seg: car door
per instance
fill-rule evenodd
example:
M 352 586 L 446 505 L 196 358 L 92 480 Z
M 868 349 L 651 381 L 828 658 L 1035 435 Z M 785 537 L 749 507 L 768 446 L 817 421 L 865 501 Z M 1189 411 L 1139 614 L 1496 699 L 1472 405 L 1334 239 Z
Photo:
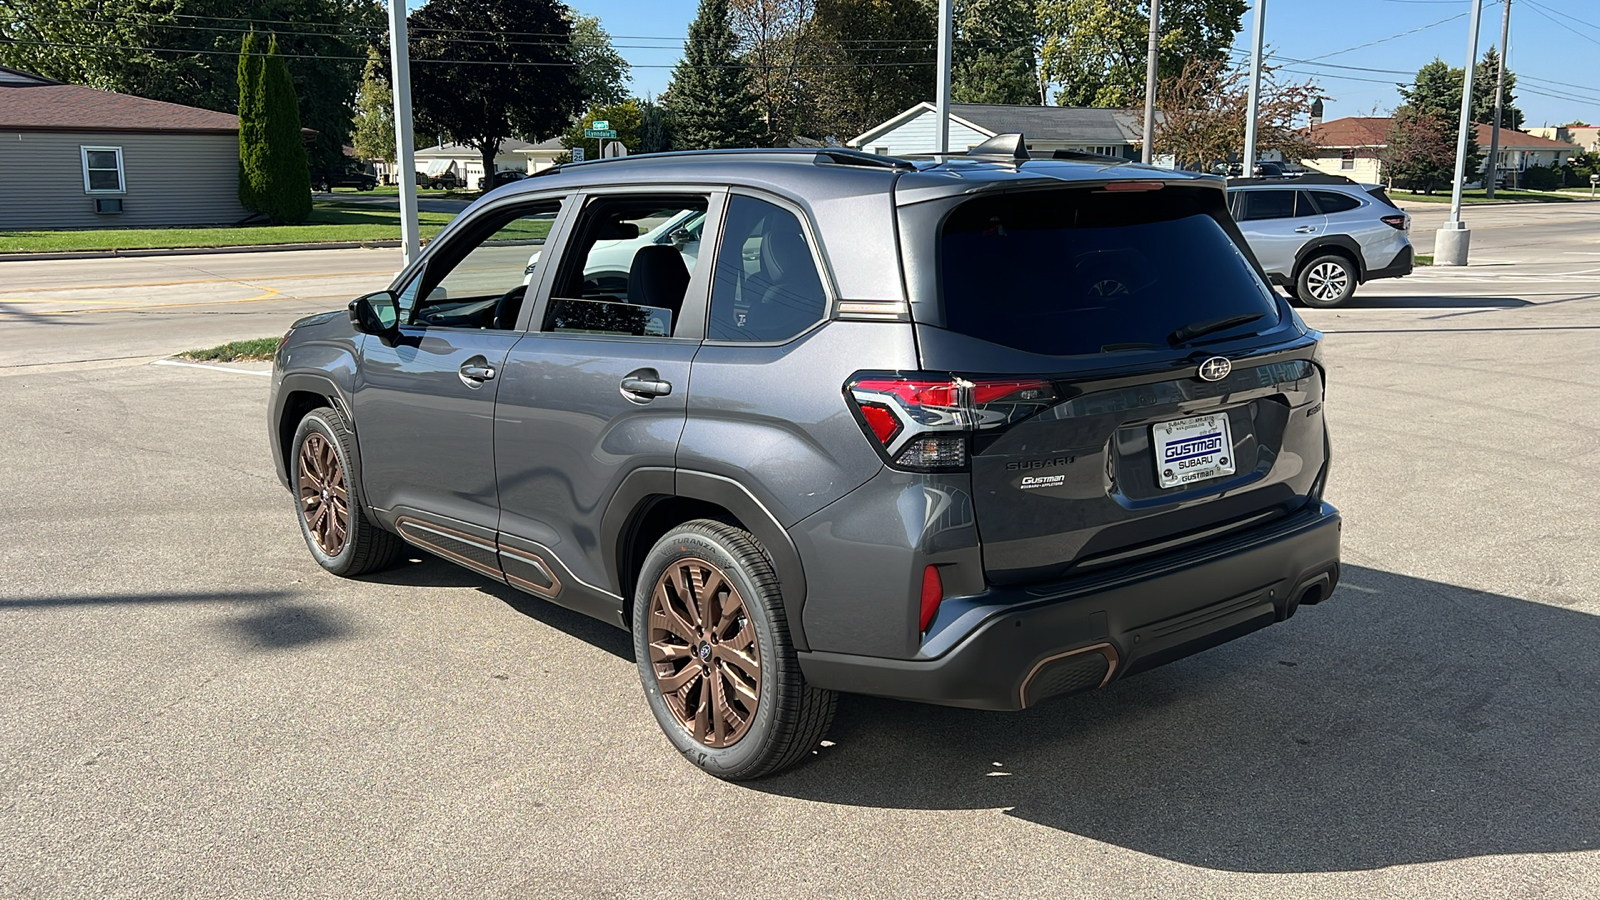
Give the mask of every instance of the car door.
M 499 576 L 492 543 L 499 512 L 494 465 L 494 407 L 506 354 L 521 336 L 516 326 L 530 254 L 555 226 L 564 202 L 560 196 L 498 203 L 484 209 L 456 228 L 442 245 L 431 250 L 401 288 L 401 324 L 396 339 L 365 336 L 353 400 L 361 457 L 363 490 L 368 501 L 403 536 L 484 573 Z
M 628 260 L 616 258 L 615 242 L 636 239 L 668 219 L 693 210 L 720 218 L 723 190 L 663 189 L 592 192 L 573 201 L 578 210 L 553 268 L 543 274 L 527 331 L 506 357 L 495 412 L 495 457 L 500 499 L 500 561 L 511 583 L 574 609 L 617 623 L 623 605 L 600 538 L 605 507 L 624 479 L 640 469 L 654 470 L 669 484 L 686 413 L 690 365 L 703 337 L 709 274 L 705 265 L 686 259 L 675 246 L 641 242 Z
M 1237 216 L 1240 229 L 1264 270 L 1271 274 L 1286 278 L 1292 276 L 1298 250 L 1325 229 L 1325 218 L 1300 189 L 1272 187 L 1239 191 Z

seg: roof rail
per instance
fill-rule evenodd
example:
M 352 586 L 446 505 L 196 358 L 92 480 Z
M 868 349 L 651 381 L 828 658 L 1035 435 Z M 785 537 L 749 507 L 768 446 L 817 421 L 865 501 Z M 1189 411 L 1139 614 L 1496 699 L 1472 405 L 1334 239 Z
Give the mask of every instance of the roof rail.
M 1358 185 L 1356 181 L 1345 176 L 1314 172 L 1295 176 L 1269 177 L 1231 178 L 1226 180 L 1229 186 L 1248 186 L 1259 185 L 1292 186 L 1297 184 L 1316 185 Z
M 672 151 L 595 159 L 558 164 L 536 173 L 534 177 L 552 175 L 570 167 L 612 164 L 624 161 L 650 160 L 680 158 L 727 157 L 747 156 L 752 157 L 785 157 L 810 156 L 814 162 L 906 170 L 914 170 L 916 165 L 904 159 L 846 148 L 785 147 L 781 148 L 729 148 L 698 150 Z

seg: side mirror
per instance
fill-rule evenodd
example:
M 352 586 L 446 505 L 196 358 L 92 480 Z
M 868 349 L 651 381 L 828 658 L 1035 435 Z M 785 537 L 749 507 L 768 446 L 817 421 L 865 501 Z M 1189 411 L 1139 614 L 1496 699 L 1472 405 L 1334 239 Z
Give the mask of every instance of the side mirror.
M 398 331 L 399 314 L 398 301 L 395 295 L 388 291 L 381 291 L 354 299 L 348 306 L 350 320 L 353 326 L 358 332 L 382 336 L 391 335 Z
M 696 240 L 695 235 L 690 231 L 686 229 L 677 229 L 670 233 L 669 240 L 673 246 L 681 249 Z

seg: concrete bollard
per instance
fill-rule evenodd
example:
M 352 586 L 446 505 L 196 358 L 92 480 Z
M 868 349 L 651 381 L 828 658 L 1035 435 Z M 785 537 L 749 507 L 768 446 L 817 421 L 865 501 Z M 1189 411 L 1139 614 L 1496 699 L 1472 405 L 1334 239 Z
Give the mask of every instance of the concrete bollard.
M 1433 266 L 1466 266 L 1468 262 L 1468 254 L 1470 239 L 1470 231 L 1462 221 L 1448 222 L 1436 231 Z

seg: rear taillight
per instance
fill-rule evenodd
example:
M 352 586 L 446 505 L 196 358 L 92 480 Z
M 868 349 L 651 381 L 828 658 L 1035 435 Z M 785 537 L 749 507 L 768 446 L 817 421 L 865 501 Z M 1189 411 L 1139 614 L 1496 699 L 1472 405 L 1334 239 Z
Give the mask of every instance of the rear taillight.
M 1404 230 L 1407 226 L 1407 217 L 1403 214 L 1393 214 L 1380 217 L 1380 221 L 1387 225 L 1399 230 Z
M 944 597 L 942 582 L 937 566 L 927 565 L 923 574 L 920 602 L 919 631 L 925 633 L 933 620 Z
M 969 379 L 947 375 L 936 376 L 862 373 L 847 383 L 845 392 L 869 437 L 892 465 L 911 470 L 954 470 L 966 465 L 967 437 L 973 432 L 1010 425 L 1053 405 L 1059 397 L 1051 381 L 1031 378 Z

